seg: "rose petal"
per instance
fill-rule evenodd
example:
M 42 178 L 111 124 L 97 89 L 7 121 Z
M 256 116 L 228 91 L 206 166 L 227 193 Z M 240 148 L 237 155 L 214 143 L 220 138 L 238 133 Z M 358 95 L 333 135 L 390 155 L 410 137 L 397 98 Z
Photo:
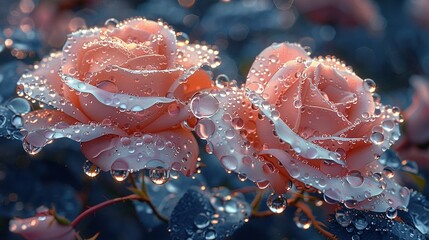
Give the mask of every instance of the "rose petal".
M 14 219 L 10 221 L 9 226 L 9 230 L 22 236 L 26 239 L 33 240 L 52 240 L 56 239 L 69 240 L 74 240 L 76 237 L 76 233 L 71 225 L 62 225 L 57 222 L 53 216 L 47 215 L 41 215 L 33 217 L 24 219 Z
M 351 207 L 361 210 L 369 210 L 377 212 L 385 212 L 388 207 L 404 207 L 408 205 L 409 195 L 404 197 L 400 196 L 400 186 L 389 179 L 384 180 L 387 184 L 387 190 L 383 190 L 380 184 L 380 181 L 371 176 L 367 176 L 358 174 L 342 177 L 329 177 L 326 175 L 308 165 L 304 164 L 300 161 L 296 161 L 287 153 L 279 149 L 269 149 L 261 152 L 261 154 L 270 154 L 276 157 L 290 174 L 300 181 L 321 190 L 325 195 L 331 199 L 342 202 L 349 201 L 358 201 Z M 393 203 L 388 204 L 389 200 Z M 371 197 L 371 200 L 366 200 Z
M 271 46 L 263 50 L 257 57 L 252 65 L 246 81 L 246 87 L 261 94 L 261 91 L 274 74 L 281 68 L 281 66 L 289 61 L 295 61 L 310 60 L 307 54 L 301 46 L 297 44 L 287 43 L 273 43 Z
M 151 134 L 135 133 L 134 135 L 122 137 L 108 136 L 101 137 L 81 144 L 82 151 L 86 157 L 104 171 L 113 169 L 120 170 L 131 170 L 135 171 L 146 168 L 156 168 L 158 167 L 180 171 L 187 176 L 195 172 L 198 153 L 198 146 L 195 139 L 191 133 L 183 129 L 175 129 Z
M 22 86 L 26 95 L 32 98 L 54 107 L 77 119 L 82 122 L 88 122 L 89 120 L 73 102 L 69 101 L 63 94 L 63 84 L 59 75 L 58 72 L 61 66 L 61 60 L 62 54 L 59 52 L 53 53 L 48 57 L 43 58 L 40 64 L 32 73 L 23 75 L 19 80 L 17 84 Z
M 203 92 L 196 96 L 200 98 L 202 94 L 206 100 L 198 104 L 191 102 L 191 108 L 195 112 L 204 114 L 195 114 L 200 118 L 196 127 L 196 132 L 199 137 L 208 141 L 207 148 L 215 154 L 226 170 L 236 172 L 242 176 L 256 183 L 262 188 L 268 187 L 270 184 L 277 192 L 282 193 L 286 191 L 288 182 L 284 180 L 290 178 L 283 172 L 279 172 L 275 162 L 269 162 L 268 160 L 258 156 L 258 149 L 262 149 L 262 145 L 256 146 L 259 142 L 255 134 L 257 117 L 257 112 L 251 109 L 251 104 L 247 99 L 243 91 L 235 88 L 233 89 L 222 89 L 230 94 L 223 95 L 219 92 L 214 91 L 213 93 Z M 217 101 L 217 104 L 209 104 L 209 101 Z M 218 109 L 212 108 L 218 104 Z
M 23 130 L 26 132 L 25 141 L 36 147 L 44 147 L 50 140 L 66 137 L 79 142 L 89 141 L 104 135 L 112 134 L 122 136 L 128 135 L 120 129 L 107 123 L 89 124 L 84 124 L 79 122 L 75 119 L 58 111 L 52 110 L 37 110 L 29 113 L 24 116 L 24 123 Z
M 174 67 L 174 62 L 175 58 L 173 57 L 176 53 L 176 47 L 177 43 L 175 35 L 175 32 L 162 22 L 156 22 L 148 20 L 141 18 L 133 18 L 119 23 L 112 31 L 108 31 L 107 34 L 112 37 L 116 37 L 121 39 L 125 41 L 130 40 L 134 40 L 138 42 L 145 42 L 147 41 L 155 43 L 153 46 L 157 46 L 157 50 L 156 53 L 162 55 L 167 56 L 168 64 L 169 67 Z
M 70 76 L 65 75 L 63 78 L 65 83 L 71 88 L 79 92 L 84 93 L 88 93 L 92 95 L 100 102 L 107 106 L 116 107 L 126 111 L 139 112 L 151 107 L 152 106 L 159 103 L 170 103 L 175 101 L 174 99 L 163 97 L 143 97 L 133 96 L 125 94 L 116 93 L 112 93 L 96 87 L 92 85 L 78 80 Z
M 276 132 L 280 139 L 290 144 L 297 154 L 308 159 L 320 159 L 331 160 L 339 164 L 344 165 L 344 162 L 339 158 L 337 153 L 329 151 L 317 145 L 307 141 L 292 131 L 290 127 L 286 124 L 279 118 L 273 115 L 273 111 L 276 111 L 274 106 L 265 107 L 261 105 L 264 100 L 256 93 L 249 90 L 246 94 L 250 100 L 255 106 L 259 107 L 260 111 L 269 119 L 273 122 Z

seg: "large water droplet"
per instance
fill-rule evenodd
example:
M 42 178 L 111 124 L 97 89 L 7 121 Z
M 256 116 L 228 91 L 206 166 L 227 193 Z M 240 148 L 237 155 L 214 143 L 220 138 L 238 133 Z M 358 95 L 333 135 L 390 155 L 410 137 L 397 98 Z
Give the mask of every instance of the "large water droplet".
M 15 98 L 11 100 L 10 100 L 7 106 L 14 114 L 21 115 L 29 112 L 31 109 L 30 105 L 28 101 L 22 98 Z
M 190 107 L 191 111 L 194 115 L 196 118 L 210 117 L 217 113 L 219 109 L 219 101 L 213 96 L 207 93 L 201 93 L 203 94 L 198 94 L 191 100 Z
M 281 213 L 286 209 L 287 205 L 287 199 L 285 198 L 281 195 L 278 195 L 273 193 L 267 198 L 267 202 L 266 203 L 268 207 L 273 213 L 277 213 L 277 214 Z
M 116 84 L 113 82 L 109 80 L 104 80 L 100 82 L 96 84 L 96 86 L 101 89 L 112 93 L 116 93 L 118 92 L 118 88 Z
M 371 141 L 375 144 L 377 145 L 381 145 L 384 141 L 384 135 L 382 133 L 378 132 L 373 132 L 370 137 Z
M 360 216 L 356 217 L 353 221 L 353 223 L 355 227 L 357 230 L 361 230 L 365 229 L 368 225 L 368 221 L 366 220 L 364 216 Z
M 199 213 L 194 219 L 194 223 L 197 228 L 201 229 L 205 228 L 210 225 L 210 220 L 208 216 L 206 214 L 202 213 Z
M 397 216 L 397 210 L 395 208 L 391 207 L 390 207 L 386 210 L 386 214 L 387 218 L 392 219 L 396 218 Z
M 83 170 L 86 175 L 90 177 L 96 177 L 100 172 L 100 168 L 91 162 L 92 161 L 86 160 L 84 164 L 83 165 Z
M 217 235 L 216 231 L 213 229 L 208 229 L 205 233 L 205 239 L 208 240 L 216 239 Z
M 210 119 L 206 118 L 203 118 L 199 120 L 197 126 L 196 124 L 195 130 L 196 134 L 202 139 L 207 139 L 211 137 L 215 131 L 216 127 L 214 123 Z
M 229 213 L 237 213 L 239 209 L 239 207 L 237 203 L 234 199 L 232 199 L 225 202 L 225 211 Z
M 231 171 L 235 170 L 238 166 L 238 162 L 236 158 L 235 157 L 231 155 L 226 155 L 228 156 L 224 156 L 220 159 L 222 164 L 226 169 Z
M 216 77 L 215 82 L 217 87 L 222 88 L 228 86 L 229 82 L 230 81 L 228 76 L 224 74 L 221 74 Z
M 167 182 L 168 182 L 170 176 L 169 171 L 168 169 L 160 168 L 153 168 L 155 169 L 150 169 L 149 173 L 149 177 L 152 182 L 158 185 L 161 185 L 166 183 Z
M 106 20 L 104 24 L 106 27 L 107 28 L 111 30 L 112 29 L 116 27 L 116 25 L 120 22 L 116 19 L 114 18 L 110 18 Z
M 127 170 L 113 170 L 113 168 L 110 172 L 112 176 L 115 180 L 120 182 L 125 180 L 128 176 L 129 175 L 129 171 Z
M 180 46 L 184 46 L 188 44 L 189 44 L 190 39 L 188 35 L 185 33 L 181 32 L 177 32 L 176 34 L 177 44 Z
M 376 84 L 372 79 L 366 78 L 368 79 L 363 80 L 363 87 L 365 91 L 373 93 L 374 91 L 375 93 L 376 88 Z
M 339 224 L 343 227 L 346 227 L 350 225 L 352 221 L 352 220 L 348 213 L 341 210 L 338 210 L 335 214 L 335 218 L 338 223 Z
M 23 148 L 27 153 L 31 155 L 35 155 L 41 151 L 42 149 L 42 147 L 37 147 L 32 145 L 27 141 L 24 138 L 22 145 L 23 143 Z
M 355 170 L 351 170 L 346 177 L 347 182 L 353 187 L 356 188 L 362 186 L 363 182 L 364 182 L 364 178 L 359 171 Z

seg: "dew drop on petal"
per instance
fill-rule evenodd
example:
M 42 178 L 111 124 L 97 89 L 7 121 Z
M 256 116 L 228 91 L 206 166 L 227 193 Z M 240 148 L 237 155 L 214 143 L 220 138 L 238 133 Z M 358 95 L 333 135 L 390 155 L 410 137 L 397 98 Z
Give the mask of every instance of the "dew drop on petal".
M 180 46 L 184 46 L 188 44 L 189 44 L 190 40 L 189 36 L 186 33 L 182 32 L 178 32 L 177 34 L 176 32 L 177 45 Z
M 158 185 L 162 185 L 169 181 L 170 176 L 170 173 L 168 169 L 160 168 L 149 169 L 149 177 L 152 182 Z
M 375 144 L 377 145 L 381 145 L 384 141 L 384 135 L 382 133 L 378 132 L 373 132 L 370 137 L 371 141 Z
M 191 111 L 194 115 L 196 118 L 210 117 L 217 113 L 219 109 L 219 102 L 215 97 L 210 94 L 204 93 L 200 94 L 198 94 L 191 100 L 190 107 Z
M 364 80 L 363 81 L 363 86 L 364 90 L 371 93 L 375 92 L 376 88 L 376 82 L 375 84 L 374 80 L 368 78 Z
M 230 155 L 226 155 L 228 156 L 222 156 L 220 160 L 225 169 L 232 171 L 236 169 L 237 169 L 238 165 L 238 161 L 237 160 L 234 156 Z
M 86 160 L 84 164 L 83 165 L 83 170 L 86 175 L 90 177 L 96 177 L 100 172 L 100 168 L 91 162 L 92 161 Z
M 359 171 L 355 170 L 351 170 L 346 177 L 347 182 L 353 187 L 356 188 L 361 187 L 364 181 L 364 178 Z
M 287 208 L 287 199 L 285 198 L 281 195 L 278 195 L 273 193 L 267 198 L 267 202 L 266 203 L 269 209 L 274 213 L 280 214 L 281 213 Z
M 230 80 L 228 76 L 224 74 L 221 74 L 216 77 L 215 82 L 217 87 L 222 88 L 228 86 Z
M 394 177 L 395 174 L 393 169 L 390 167 L 385 167 L 383 170 L 383 175 L 390 179 Z
M 386 214 L 387 218 L 392 219 L 396 218 L 398 213 L 397 214 L 397 210 L 395 208 L 391 207 L 390 207 L 386 210 Z
M 112 176 L 115 180 L 119 182 L 123 181 L 128 177 L 129 173 L 129 171 L 127 170 L 113 170 L 113 168 L 110 172 Z
M 27 153 L 31 155 L 35 155 L 41 151 L 42 149 L 42 147 L 37 147 L 32 145 L 27 141 L 24 138 L 22 145 L 23 143 L 23 148 Z
M 98 88 L 112 93 L 116 93 L 118 92 L 118 88 L 116 84 L 113 82 L 109 80 L 104 80 L 98 83 L 97 83 L 96 87 L 98 87 Z
M 111 30 L 112 29 L 115 27 L 116 27 L 116 25 L 120 22 L 116 19 L 114 18 L 110 18 L 106 20 L 104 24 L 107 28 Z
M 203 118 L 199 120 L 197 126 L 196 124 L 195 130 L 196 134 L 202 139 L 207 139 L 211 137 L 215 131 L 216 127 L 212 120 L 211 120 L 207 118 Z

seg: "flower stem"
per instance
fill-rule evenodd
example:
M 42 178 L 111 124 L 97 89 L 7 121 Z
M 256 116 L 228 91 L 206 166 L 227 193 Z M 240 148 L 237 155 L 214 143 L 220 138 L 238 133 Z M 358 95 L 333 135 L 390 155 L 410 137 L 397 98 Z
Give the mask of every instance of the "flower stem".
M 136 194 L 132 194 L 127 196 L 113 199 L 109 200 L 106 201 L 89 208 L 83 212 L 77 217 L 72 221 L 71 225 L 74 227 L 75 227 L 87 216 L 103 208 L 111 205 L 129 200 L 142 200 L 141 196 L 140 196 Z

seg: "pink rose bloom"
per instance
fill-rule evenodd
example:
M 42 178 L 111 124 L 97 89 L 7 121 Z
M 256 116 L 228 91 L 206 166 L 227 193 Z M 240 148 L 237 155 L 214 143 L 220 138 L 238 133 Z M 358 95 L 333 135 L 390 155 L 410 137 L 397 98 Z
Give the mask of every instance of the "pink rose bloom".
M 72 240 L 76 239 L 76 233 L 71 225 L 62 225 L 58 223 L 54 216 L 50 215 L 47 208 L 43 208 L 38 210 L 38 212 L 35 217 L 28 218 L 24 219 L 14 219 L 10 221 L 9 226 L 9 230 L 20 235 L 28 240 L 54 240 L 58 239 L 65 240 Z
M 190 44 L 186 41 L 177 41 L 175 32 L 161 22 L 155 22 L 140 18 L 136 18 L 117 23 L 112 19 L 106 27 L 81 30 L 71 33 L 61 52 L 54 53 L 44 59 L 29 73 L 22 76 L 18 83 L 18 92 L 55 108 L 34 111 L 24 116 L 25 120 L 24 128 L 25 132 L 24 146 L 29 153 L 37 153 L 41 148 L 55 139 L 65 137 L 81 142 L 81 149 L 86 157 L 103 171 L 114 170 L 122 171 L 149 168 L 173 169 L 188 175 L 194 172 L 198 154 L 198 144 L 190 131 L 181 126 L 192 117 L 187 104 L 188 100 L 200 89 L 211 87 L 211 77 L 199 67 L 205 65 L 218 66 L 217 51 L 201 44 Z
M 240 178 L 253 180 L 261 188 L 272 187 L 277 194 L 287 192 L 290 180 L 303 189 L 321 190 L 327 199 L 344 202 L 348 207 L 383 212 L 390 208 L 405 208 L 409 200 L 409 190 L 398 185 L 387 176 L 379 174 L 383 170 L 378 161 L 379 156 L 399 138 L 399 109 L 381 105 L 378 99 L 373 97 L 375 83 L 369 79 L 363 80 L 338 60 L 332 57 L 311 59 L 300 45 L 283 43 L 274 44 L 266 49 L 257 57 L 250 70 L 244 90 L 232 85 L 220 86 L 209 91 L 203 91 L 191 101 L 191 109 L 199 120 L 196 126 L 196 133 L 202 138 L 208 140 L 207 149 L 215 154 L 227 170 L 239 173 Z
M 414 95 L 412 103 L 404 112 L 405 123 L 404 126 L 405 134 L 397 144 L 395 144 L 395 149 L 402 159 L 412 160 L 421 163 L 420 166 L 427 168 L 429 159 L 429 146 L 428 148 L 429 141 L 429 82 L 421 76 L 414 76 L 409 80 L 414 89 Z
M 310 0 L 295 0 L 294 4 L 300 12 L 306 16 L 311 20 L 315 22 L 325 24 L 333 23 L 348 26 L 362 26 L 371 31 L 379 31 L 383 29 L 383 20 L 376 5 L 370 0 L 320 0 L 316 1 Z

